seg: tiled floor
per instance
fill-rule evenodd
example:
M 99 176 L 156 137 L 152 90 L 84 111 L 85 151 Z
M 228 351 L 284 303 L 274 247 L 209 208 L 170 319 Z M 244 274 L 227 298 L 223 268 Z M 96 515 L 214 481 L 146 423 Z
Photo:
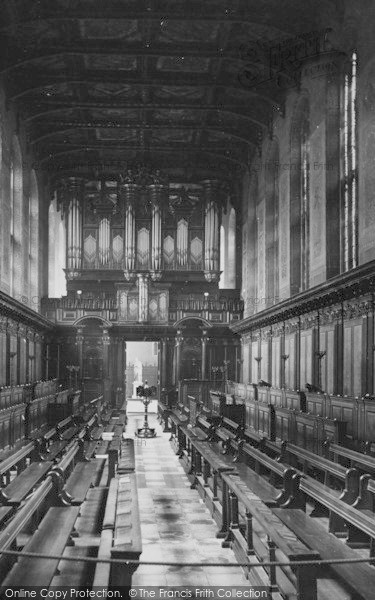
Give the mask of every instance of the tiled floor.
M 152 566 L 140 566 L 133 577 L 133 585 L 175 586 L 186 585 L 250 585 L 239 567 L 217 567 L 204 566 L 209 562 L 235 563 L 235 557 L 232 551 L 221 547 L 221 540 L 215 537 L 218 528 L 196 490 L 190 490 L 190 484 L 180 463 L 169 443 L 170 434 L 163 433 L 153 414 L 150 418 L 150 426 L 156 428 L 157 438 L 145 440 L 136 440 L 136 466 L 142 531 L 143 549 L 141 560 L 149 561 L 192 562 L 201 563 L 200 567 Z M 130 415 L 126 435 L 132 437 L 136 428 L 142 426 L 143 420 L 141 415 Z

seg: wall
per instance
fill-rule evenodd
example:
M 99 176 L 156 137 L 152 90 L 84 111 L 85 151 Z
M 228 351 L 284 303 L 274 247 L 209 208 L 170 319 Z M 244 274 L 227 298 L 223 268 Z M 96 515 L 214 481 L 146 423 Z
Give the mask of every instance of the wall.
M 302 67 L 300 80 L 297 85 L 290 84 L 278 111 L 274 111 L 273 120 L 248 168 L 243 180 L 243 233 L 242 296 L 245 306 L 243 323 L 231 328 L 242 336 L 243 383 L 256 382 L 259 378 L 268 379 L 274 387 L 303 388 L 309 382 L 333 394 L 355 395 L 374 394 L 374 343 L 372 283 L 368 279 L 375 256 L 375 181 L 374 177 L 375 131 L 375 43 L 368 23 L 361 12 L 345 5 L 342 22 L 334 23 L 328 13 L 322 16 L 322 27 L 333 27 L 331 53 L 306 60 Z M 351 71 L 351 57 L 354 49 L 357 53 L 356 147 L 358 171 L 352 173 L 358 192 L 350 217 L 358 222 L 357 260 L 346 268 L 344 258 L 344 74 Z M 278 204 L 278 293 L 270 298 L 267 288 L 273 266 L 265 250 L 271 245 L 269 222 L 272 203 L 267 205 L 274 151 L 278 147 Z M 301 150 L 295 146 L 305 114 L 307 123 L 308 170 L 307 174 L 308 208 L 306 223 L 308 228 L 308 245 L 301 244 L 302 224 L 300 213 L 301 197 Z M 355 291 L 343 288 L 339 295 L 332 292 L 329 310 L 326 302 L 319 299 L 319 291 L 332 281 L 333 289 L 341 288 L 348 272 L 357 275 Z M 307 282 L 304 286 L 301 275 L 305 255 L 307 259 Z M 287 314 L 285 306 L 294 306 Z
M 48 322 L 37 314 L 40 308 L 40 301 L 46 290 L 46 261 L 47 217 L 48 203 L 42 201 L 46 195 L 46 184 L 41 176 L 33 171 L 33 157 L 26 143 L 26 133 L 6 104 L 4 92 L 0 83 L 0 329 L 0 386 L 21 384 L 48 376 L 45 357 L 47 340 L 46 336 L 52 328 Z M 14 211 L 15 233 L 15 242 L 12 246 L 11 231 L 11 181 L 12 161 L 14 168 L 14 190 L 17 200 Z

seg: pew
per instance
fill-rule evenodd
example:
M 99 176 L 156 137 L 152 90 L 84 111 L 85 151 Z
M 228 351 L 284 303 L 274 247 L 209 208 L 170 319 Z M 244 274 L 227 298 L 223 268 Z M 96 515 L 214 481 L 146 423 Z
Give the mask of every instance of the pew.
M 359 468 L 366 473 L 375 474 L 375 458 L 367 454 L 364 454 L 337 444 L 331 444 L 327 441 L 324 445 L 324 454 L 326 458 L 333 457 L 334 461 L 340 464 L 346 463 L 353 467 Z
M 83 446 L 82 442 L 73 441 L 68 448 L 65 454 L 57 464 L 52 467 L 51 472 L 56 475 L 59 479 L 60 485 L 67 481 L 68 477 L 72 472 L 74 468 L 77 461 L 81 461 L 83 458 Z M 65 490 L 61 488 L 61 502 L 71 504 L 71 497 L 67 495 Z
M 23 531 L 25 527 L 33 521 L 35 515 L 46 509 L 46 502 L 53 504 L 61 501 L 61 484 L 59 474 L 50 471 L 46 478 L 38 485 L 33 494 L 28 497 L 23 504 L 0 532 L 0 549 L 3 550 L 11 549 L 16 543 L 18 535 Z M 4 555 L 0 557 L 0 578 L 9 570 L 10 559 Z
M 91 436 L 92 440 L 100 440 L 102 437 L 103 430 L 103 426 L 101 425 L 94 427 L 92 431 L 91 432 Z
M 245 443 L 240 446 L 240 459 L 243 459 L 245 463 L 250 465 L 255 471 L 256 473 L 260 474 L 266 470 L 269 474 L 271 483 L 283 480 L 285 469 L 291 466 L 283 464 L 272 458 L 260 450 L 251 446 L 251 445 Z
M 16 507 L 12 506 L 1 506 L 0 509 L 0 527 L 2 528 L 4 525 L 10 518 L 14 513 Z
M 130 438 L 125 438 L 122 443 L 121 449 L 122 447 L 121 455 L 118 461 L 118 466 L 117 470 L 119 474 L 124 474 L 136 471 L 135 470 L 135 456 L 134 439 Z
M 224 545 L 229 545 L 240 562 L 252 564 L 255 558 L 262 562 L 267 561 L 275 561 L 277 552 L 282 554 L 290 563 L 301 560 L 316 560 L 320 558 L 318 551 L 309 548 L 288 528 L 282 522 L 269 507 L 265 505 L 257 495 L 242 485 L 241 479 L 236 473 L 224 472 L 222 476 L 223 486 L 223 528 L 227 530 L 227 535 Z M 258 577 L 257 585 L 269 585 L 273 591 L 279 591 L 281 595 L 286 597 L 295 596 L 304 600 L 317 600 L 317 568 L 310 565 L 294 567 L 291 563 L 291 567 L 267 567 L 268 581 L 264 582 L 259 578 L 262 576 L 252 570 L 252 577 Z M 239 503 L 243 505 L 245 512 L 245 533 L 239 519 Z M 262 540 L 267 535 L 267 541 Z
M 301 466 L 304 473 L 308 474 L 312 469 L 323 476 L 323 483 L 329 487 L 334 487 L 339 482 L 342 489 L 345 484 L 348 470 L 346 467 L 317 455 L 309 451 L 283 441 L 279 462 L 288 463 L 297 468 Z M 354 501 L 358 494 L 358 485 L 357 483 L 356 494 L 352 501 Z
M 204 440 L 210 440 L 213 438 L 215 431 L 215 419 L 213 418 L 208 419 L 202 416 L 198 416 L 195 422 L 195 426 L 191 427 L 189 430 L 191 433 L 203 441 Z M 186 426 L 181 426 L 181 430 L 185 430 Z
M 22 501 L 26 498 L 35 487 L 47 474 L 53 465 L 52 461 L 47 461 L 43 462 L 36 462 L 32 463 L 24 470 L 9 484 L 4 488 L 0 490 L 0 503 L 8 505 L 20 505 Z
M 50 461 L 55 461 L 60 458 L 63 453 L 67 447 L 71 442 L 68 440 L 57 440 L 53 442 L 52 442 L 51 446 L 48 448 L 47 452 L 43 454 L 43 458 L 47 459 Z
M 45 450 L 47 450 L 54 439 L 57 439 L 61 437 L 61 434 L 65 427 L 67 427 L 72 421 L 72 417 L 70 416 L 56 424 L 55 427 L 51 428 L 46 432 L 42 436 L 41 440 L 45 447 Z
M 90 441 L 86 441 L 84 444 L 84 460 L 89 461 L 90 459 L 95 457 L 96 450 L 98 445 L 98 440 L 94 440 Z
M 236 441 L 243 436 L 243 427 L 239 424 L 235 422 L 228 418 L 224 417 L 221 421 L 219 427 L 215 429 L 215 435 L 221 442 L 224 454 L 228 454 L 230 447 L 230 441 Z
M 135 473 L 130 473 L 111 480 L 103 523 L 98 555 L 101 558 L 121 559 L 125 562 L 121 564 L 104 565 L 99 562 L 96 567 L 93 586 L 108 587 L 110 582 L 112 587 L 121 586 L 131 586 L 131 577 L 139 565 L 126 564 L 126 559 L 138 560 L 142 552 L 141 530 L 140 525 L 137 487 Z
M 370 554 L 374 556 L 375 524 L 373 513 L 367 514 L 348 504 L 342 500 L 330 489 L 309 477 L 296 475 L 294 476 L 297 482 L 300 478 L 299 485 L 300 490 L 303 494 L 298 496 L 296 506 L 290 506 L 290 508 L 300 508 L 305 510 L 306 506 L 306 497 L 312 498 L 329 512 L 329 528 L 330 532 L 340 534 L 347 531 L 347 545 L 354 547 L 363 547 L 370 546 Z
M 55 427 L 55 432 L 57 437 L 61 439 L 62 437 L 62 433 L 67 427 L 72 425 L 73 423 L 73 418 L 71 415 L 67 417 L 58 422 Z
M 346 546 L 332 534 L 325 531 L 324 527 L 298 509 L 283 509 L 277 508 L 271 510 L 285 525 L 290 530 L 310 548 L 316 550 L 319 554 L 321 559 L 352 559 L 359 556 Z M 327 571 L 344 584 L 356 598 L 366 600 L 375 600 L 375 572 L 373 568 L 367 564 L 361 563 L 354 564 L 332 564 L 326 567 Z M 342 593 L 338 595 L 338 600 L 345 596 Z
M 107 559 L 110 557 L 113 539 L 113 532 L 115 528 L 116 516 L 116 507 L 119 483 L 119 478 L 112 478 L 109 486 L 103 521 L 99 547 L 98 552 L 98 558 Z M 93 584 L 93 588 L 98 588 L 107 587 L 110 581 L 111 564 L 107 563 L 99 563 L 96 564 Z
M 18 473 L 24 468 L 26 467 L 26 459 L 30 458 L 32 460 L 40 459 L 39 448 L 37 441 L 33 441 L 23 446 L 18 450 L 10 455 L 0 463 L 0 475 L 3 481 L 5 480 L 7 484 L 10 483 L 10 472 L 14 467 Z
M 30 540 L 23 548 L 24 552 L 49 554 L 54 555 L 62 555 L 66 545 L 74 545 L 71 537 L 75 522 L 79 513 L 79 507 L 52 507 L 48 511 Z M 40 560 L 35 558 L 21 556 L 12 568 L 10 572 L 5 579 L 2 585 L 6 587 L 14 586 L 19 587 L 22 583 L 22 587 L 42 586 L 46 587 L 50 586 L 58 566 L 59 560 L 53 558 Z
M 81 462 L 77 464 L 65 483 L 64 491 L 71 497 L 71 505 L 81 505 L 85 499 L 88 491 L 94 484 L 98 466 L 98 461 L 94 460 L 89 462 Z
M 163 401 L 159 399 L 158 402 L 158 407 L 157 418 L 160 424 L 164 424 L 163 432 L 169 432 L 170 430 L 169 426 L 168 421 L 170 414 L 170 408 Z

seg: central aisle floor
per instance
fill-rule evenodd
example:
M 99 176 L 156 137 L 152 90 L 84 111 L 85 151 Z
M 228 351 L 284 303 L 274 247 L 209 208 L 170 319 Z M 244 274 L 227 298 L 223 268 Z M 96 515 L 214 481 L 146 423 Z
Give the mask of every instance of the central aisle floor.
M 221 548 L 221 540 L 216 538 L 217 526 L 196 490 L 191 490 L 189 481 L 178 459 L 175 455 L 169 443 L 170 433 L 164 433 L 156 421 L 156 416 L 150 415 L 150 426 L 156 428 L 157 438 L 144 440 L 135 438 L 136 465 L 142 534 L 143 551 L 140 560 L 194 562 L 201 563 L 201 567 L 140 566 L 133 576 L 132 585 L 165 586 L 250 585 L 240 567 L 217 567 L 204 566 L 209 562 L 234 563 L 236 559 L 232 550 Z M 143 425 L 143 415 L 130 415 L 126 431 L 126 437 L 133 437 L 137 428 Z

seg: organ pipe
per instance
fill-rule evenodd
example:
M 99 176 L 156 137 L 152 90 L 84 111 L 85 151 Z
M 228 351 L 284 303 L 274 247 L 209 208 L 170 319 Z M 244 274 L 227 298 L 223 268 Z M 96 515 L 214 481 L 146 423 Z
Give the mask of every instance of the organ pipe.
M 67 238 L 68 242 L 67 253 L 67 267 L 71 269 L 81 269 L 82 239 L 82 216 L 81 209 L 83 197 L 83 189 L 84 181 L 77 178 L 71 178 L 64 184 L 64 197 L 65 203 L 68 207 L 67 222 Z
M 203 184 L 205 203 L 205 271 L 215 272 L 219 270 L 219 229 L 220 225 L 219 214 L 219 195 L 220 191 L 218 187 L 218 182 L 214 181 L 206 180 Z
M 104 265 L 108 264 L 110 256 L 110 224 L 108 218 L 104 218 L 100 221 L 99 230 L 99 256 L 100 264 Z
M 177 260 L 178 266 L 185 267 L 187 263 L 188 245 L 188 224 L 185 219 L 181 219 L 178 223 L 177 228 Z
M 135 266 L 135 222 L 134 207 L 139 197 L 139 186 L 134 184 L 124 184 L 122 188 L 125 205 L 125 253 L 124 264 L 125 270 L 130 271 L 134 270 Z
M 158 184 L 148 186 L 149 195 L 152 207 L 152 250 L 151 257 L 153 270 L 157 271 L 161 269 L 162 246 L 161 241 L 161 207 L 167 196 L 168 187 Z

